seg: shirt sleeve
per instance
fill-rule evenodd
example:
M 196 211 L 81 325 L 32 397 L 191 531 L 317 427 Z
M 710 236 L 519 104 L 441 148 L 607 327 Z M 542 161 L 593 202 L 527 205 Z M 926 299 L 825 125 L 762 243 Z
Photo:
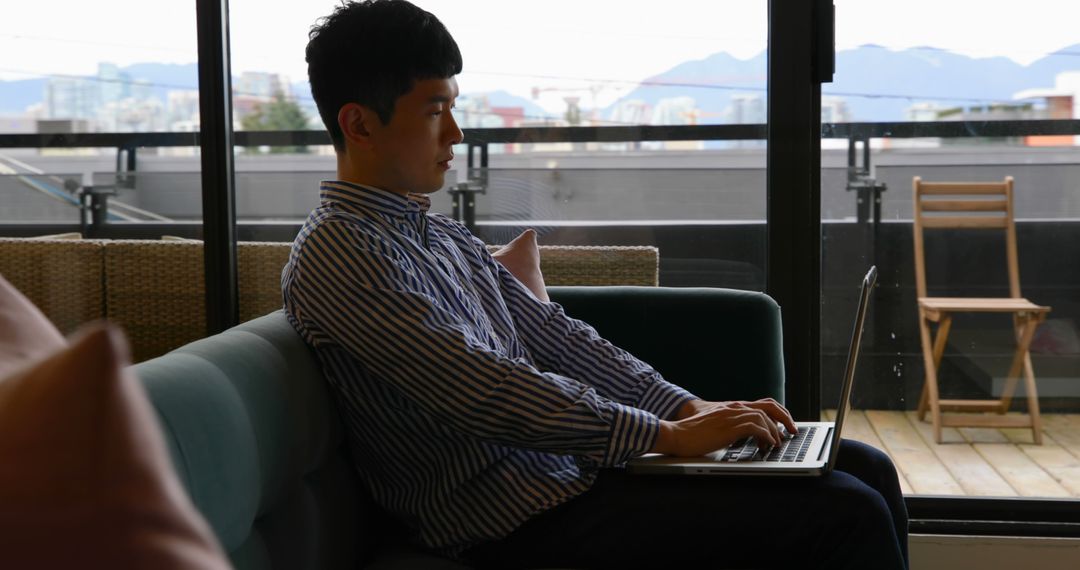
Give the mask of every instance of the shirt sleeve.
M 311 332 L 314 342 L 332 343 L 347 351 L 372 373 L 368 376 L 386 382 L 434 419 L 477 438 L 499 444 L 579 457 L 599 466 L 614 466 L 653 448 L 660 424 L 655 414 L 601 396 L 596 389 L 565 375 L 542 372 L 523 359 L 510 359 L 491 349 L 473 331 L 474 325 L 446 303 L 427 293 L 414 265 L 377 237 L 347 223 L 325 222 L 306 237 L 293 282 L 286 295 L 286 309 Z
M 692 393 L 663 379 L 660 373 L 646 363 L 601 337 L 593 327 L 586 323 L 568 316 L 560 304 L 539 300 L 514 276 L 488 253 L 482 241 L 473 237 L 474 243 L 497 276 L 502 294 L 513 319 L 518 334 L 540 368 L 566 375 L 593 387 L 603 396 L 619 403 L 647 411 L 663 419 L 673 419 L 678 409 L 688 400 L 697 399 Z

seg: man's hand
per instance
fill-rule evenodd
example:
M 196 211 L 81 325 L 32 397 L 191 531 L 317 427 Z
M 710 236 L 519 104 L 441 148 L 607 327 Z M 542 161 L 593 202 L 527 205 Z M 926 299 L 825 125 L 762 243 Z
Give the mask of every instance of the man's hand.
M 660 432 L 652 452 L 682 457 L 699 456 L 714 451 L 746 437 L 755 437 L 760 447 L 771 447 L 781 443 L 782 437 L 776 422 L 781 422 L 790 433 L 795 433 L 797 429 L 788 411 L 772 398 L 749 402 L 744 401 L 730 402 L 711 402 L 699 400 L 688 401 L 678 410 L 674 421 L 661 421 Z

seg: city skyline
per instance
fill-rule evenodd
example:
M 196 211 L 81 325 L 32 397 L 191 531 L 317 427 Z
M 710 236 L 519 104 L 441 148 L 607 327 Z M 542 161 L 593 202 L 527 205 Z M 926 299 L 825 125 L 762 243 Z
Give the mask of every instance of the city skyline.
M 660 6 L 636 7 L 612 0 L 571 1 L 555 0 L 542 4 L 449 0 L 416 0 L 418 5 L 435 13 L 456 36 L 466 60 L 460 82 L 475 92 L 505 91 L 528 99 L 534 87 L 591 91 L 598 82 L 605 87 L 595 92 L 596 106 L 604 108 L 626 95 L 637 83 L 685 61 L 699 60 L 722 50 L 742 59 L 754 58 L 766 48 L 767 1 L 761 0 L 734 2 L 669 1 Z M 45 75 L 93 75 L 98 61 L 110 61 L 121 66 L 147 60 L 176 63 L 195 62 L 194 9 L 173 9 L 167 26 L 158 25 L 162 5 L 122 0 L 89 4 L 60 1 L 46 5 L 24 4 L 11 8 L 0 26 L 0 50 L 21 56 L 0 68 L 0 80 Z M 1029 0 L 1021 10 L 987 10 L 985 2 L 912 0 L 905 2 L 837 0 L 836 49 L 841 50 L 872 43 L 894 50 L 923 46 L 974 57 L 1003 56 L 1024 65 L 1058 49 L 1080 43 L 1080 35 L 1071 23 L 1080 19 L 1080 3 L 1057 0 Z M 233 71 L 271 71 L 297 80 L 305 77 L 303 50 L 309 27 L 338 3 L 332 0 L 285 4 L 266 11 L 264 4 L 250 0 L 230 1 Z M 549 89 L 538 96 L 535 103 L 550 110 L 562 107 L 565 94 Z M 103 10 L 124 18 L 96 18 Z M 96 20 L 92 33 L 81 23 Z M 125 24 L 132 20 L 146 23 L 138 27 Z M 66 17 L 54 18 L 58 10 Z
M 1045 58 L 1024 67 L 1004 59 L 976 59 L 925 48 L 895 52 L 875 45 L 837 52 L 837 81 L 823 87 L 823 120 L 827 122 L 932 119 L 940 110 L 1016 103 L 1018 93 L 1041 93 L 1072 87 L 1057 87 L 1059 73 L 1080 72 L 1080 43 L 1063 55 Z M 470 128 L 509 126 L 580 117 L 581 124 L 673 124 L 752 123 L 765 121 L 766 59 L 763 54 L 744 61 L 722 51 L 701 60 L 684 61 L 656 76 L 639 79 L 621 100 L 602 108 L 590 90 L 550 88 L 562 98 L 561 107 L 540 108 L 534 93 L 532 98 L 517 96 L 506 91 L 478 92 L 463 80 L 459 105 L 462 125 Z M 87 78 L 65 76 L 18 82 L 0 82 L 0 116 L 25 115 L 34 118 L 95 120 L 94 131 L 189 130 L 197 128 L 197 66 L 146 62 L 126 67 L 102 61 L 95 76 Z M 310 118 L 310 128 L 321 128 L 305 80 L 296 81 L 272 71 L 243 71 L 234 74 L 234 113 L 238 121 L 278 92 L 295 101 Z M 23 108 L 6 104 L 31 99 Z

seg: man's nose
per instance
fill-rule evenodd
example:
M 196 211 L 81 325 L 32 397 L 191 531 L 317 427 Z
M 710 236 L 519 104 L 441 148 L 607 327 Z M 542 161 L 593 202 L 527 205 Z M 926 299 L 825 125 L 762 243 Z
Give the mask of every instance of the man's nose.
M 461 144 L 465 138 L 463 132 L 459 127 L 453 113 L 451 112 L 446 114 L 448 118 L 448 125 L 446 125 L 446 131 L 451 145 Z

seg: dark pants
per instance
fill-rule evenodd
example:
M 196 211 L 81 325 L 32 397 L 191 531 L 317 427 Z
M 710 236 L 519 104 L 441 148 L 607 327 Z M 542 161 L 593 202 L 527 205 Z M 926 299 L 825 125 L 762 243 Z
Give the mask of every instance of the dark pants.
M 893 464 L 886 455 L 869 446 L 844 439 L 838 457 L 837 470 L 823 477 L 735 477 L 631 475 L 620 469 L 603 470 L 592 488 L 577 498 L 533 518 L 503 540 L 476 546 L 462 555 L 469 563 L 484 568 L 548 567 L 593 568 L 759 568 L 898 569 L 907 567 L 907 514 Z

